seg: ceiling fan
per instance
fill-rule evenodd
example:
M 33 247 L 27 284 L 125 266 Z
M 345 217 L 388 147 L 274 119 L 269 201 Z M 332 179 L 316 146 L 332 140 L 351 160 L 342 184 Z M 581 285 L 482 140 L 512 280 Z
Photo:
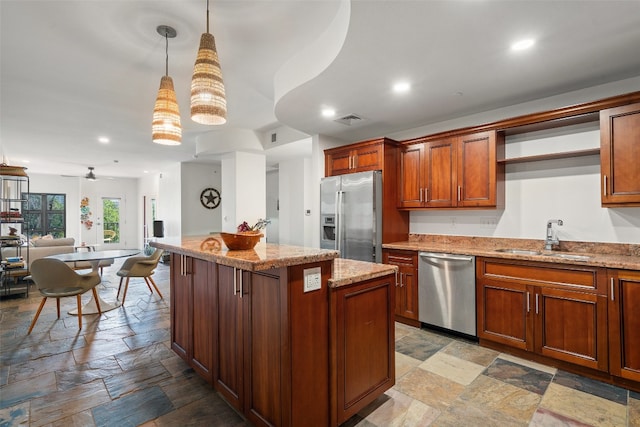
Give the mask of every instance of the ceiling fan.
M 97 177 L 95 171 L 95 167 L 93 166 L 87 166 L 88 172 L 83 174 L 73 175 L 69 175 L 63 174 L 59 175 L 66 178 L 83 178 L 87 180 L 88 181 L 109 180 L 113 180 L 114 178 L 113 177 L 101 175 L 100 178 Z
M 89 171 L 85 176 L 86 179 L 90 181 L 96 181 L 97 179 L 95 174 L 94 173 L 94 167 L 90 167 L 92 166 L 88 167 Z

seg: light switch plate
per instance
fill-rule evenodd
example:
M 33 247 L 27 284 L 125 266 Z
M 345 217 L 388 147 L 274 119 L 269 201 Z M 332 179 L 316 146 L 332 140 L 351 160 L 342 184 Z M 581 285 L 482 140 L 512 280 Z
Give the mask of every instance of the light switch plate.
M 321 267 L 315 267 L 303 270 L 304 282 L 304 287 L 303 291 L 307 292 L 321 289 L 322 284 L 321 283 Z

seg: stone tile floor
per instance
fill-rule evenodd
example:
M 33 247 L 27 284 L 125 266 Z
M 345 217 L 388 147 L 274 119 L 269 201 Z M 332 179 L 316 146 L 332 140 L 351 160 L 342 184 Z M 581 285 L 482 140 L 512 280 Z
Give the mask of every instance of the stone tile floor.
M 66 313 L 75 307 L 75 298 L 63 298 L 61 320 L 56 319 L 55 302 L 49 299 L 32 334 L 25 335 L 41 298 L 34 288 L 28 298 L 4 298 L 0 300 L 0 426 L 244 426 L 249 425 L 222 400 L 215 391 L 170 350 L 169 295 L 168 266 L 160 264 L 154 277 L 166 299 L 150 294 L 141 278 L 131 282 L 125 306 L 98 316 L 85 316 L 82 330 L 78 331 L 77 318 Z M 396 386 L 346 423 L 342 427 L 434 426 L 640 426 L 640 394 L 482 348 L 471 342 L 398 324 L 396 328 Z M 117 263 L 106 270 L 98 292 L 108 301 L 114 301 L 118 284 Z

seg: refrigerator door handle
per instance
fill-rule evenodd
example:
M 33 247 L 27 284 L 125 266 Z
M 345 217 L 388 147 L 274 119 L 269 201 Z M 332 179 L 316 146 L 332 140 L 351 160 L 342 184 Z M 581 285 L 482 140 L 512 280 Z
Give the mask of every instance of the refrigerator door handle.
M 344 191 L 336 191 L 336 204 L 335 202 L 336 209 L 336 250 L 342 253 L 343 228 L 343 222 L 342 213 L 343 215 L 342 209 L 343 197 Z

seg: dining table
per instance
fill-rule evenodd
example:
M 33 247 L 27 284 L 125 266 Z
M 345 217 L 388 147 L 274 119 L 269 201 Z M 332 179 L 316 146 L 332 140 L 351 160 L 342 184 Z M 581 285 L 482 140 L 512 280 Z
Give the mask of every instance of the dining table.
M 51 255 L 47 258 L 52 258 L 67 262 L 77 262 L 86 261 L 90 263 L 93 272 L 99 274 L 99 264 L 101 260 L 129 257 L 140 253 L 141 251 L 137 249 L 119 249 L 121 250 L 87 251 Z M 121 306 L 121 302 L 116 299 L 114 303 L 110 303 L 103 300 L 98 292 L 97 294 L 100 306 L 100 311 L 104 312 L 112 310 Z M 82 314 L 95 314 L 99 313 L 95 299 L 91 296 L 90 300 L 82 306 Z M 69 314 L 75 315 L 79 314 L 76 309 L 69 312 Z

